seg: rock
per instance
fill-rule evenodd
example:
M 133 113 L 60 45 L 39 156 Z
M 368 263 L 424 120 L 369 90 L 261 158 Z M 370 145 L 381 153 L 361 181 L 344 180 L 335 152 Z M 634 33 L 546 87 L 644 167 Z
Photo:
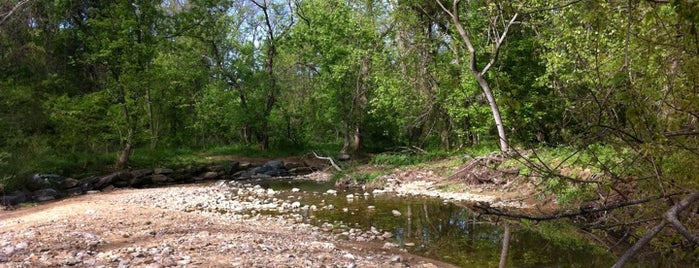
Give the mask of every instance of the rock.
M 232 174 L 240 170 L 240 163 L 235 161 L 231 161 L 226 165 L 225 169 L 225 173 L 228 175 Z
M 328 194 L 336 195 L 337 193 L 337 191 L 333 189 L 330 189 L 325 192 Z
M 216 172 L 212 171 L 208 171 L 210 172 L 206 172 L 200 176 L 206 180 L 211 180 L 216 179 L 220 177 L 220 174 Z
M 104 192 L 108 192 L 113 190 L 116 188 L 112 185 L 109 185 L 105 187 L 101 190 Z
M 288 174 L 288 172 L 284 165 L 284 162 L 280 160 L 272 160 L 259 167 L 253 168 L 251 171 L 255 174 L 262 174 L 270 176 L 279 176 L 283 175 Z
M 113 173 L 106 176 L 101 177 L 93 182 L 93 189 L 101 189 L 109 185 L 114 181 L 117 179 L 120 174 L 120 172 L 115 172 L 117 173 Z
M 376 207 L 372 205 L 368 206 L 367 205 L 367 209 L 372 210 L 374 210 Z
M 0 205 L 8 205 L 12 206 L 30 201 L 29 196 L 23 192 L 19 191 L 18 191 L 8 195 L 7 195 L 0 197 Z
M 267 162 L 262 166 L 266 166 L 273 169 L 284 169 L 285 167 L 285 165 L 283 161 L 279 160 L 272 160 Z
M 162 183 L 167 182 L 169 178 L 165 175 L 159 174 L 156 172 L 156 174 L 151 176 L 151 182 L 154 183 Z
M 396 217 L 403 215 L 402 214 L 400 211 L 396 210 L 392 210 L 392 211 L 393 216 L 397 216 Z
M 79 187 L 68 188 L 70 189 L 66 189 L 63 191 L 67 194 L 65 195 L 71 196 L 82 195 L 84 192 L 81 187 L 77 186 Z
M 293 188 L 292 187 L 291 192 L 298 192 L 301 190 L 298 188 Z
M 166 175 L 174 173 L 174 170 L 167 168 L 157 168 L 153 170 L 153 173 L 156 175 Z
M 226 169 L 223 165 L 213 165 L 206 167 L 206 170 L 213 172 L 222 173 L 220 172 L 225 172 L 225 168 Z
M 130 172 L 131 176 L 131 178 L 140 178 L 153 174 L 153 170 L 147 169 L 142 169 L 140 170 L 135 170 Z
M 32 194 L 32 198 L 37 201 L 41 202 L 45 201 L 54 200 L 58 196 L 58 192 L 53 189 L 49 188 L 47 189 L 43 189 L 35 191 Z
M 80 183 L 81 182 L 77 180 L 72 178 L 68 178 L 64 180 L 62 187 L 62 189 L 67 189 L 75 187 L 79 185 Z
M 288 162 L 284 164 L 285 169 L 289 170 L 301 168 L 306 166 L 302 163 L 294 162 Z
M 37 174 L 39 173 L 33 175 L 31 179 L 26 183 L 26 187 L 31 191 L 49 188 L 57 187 L 62 185 L 65 179 L 61 176 L 56 174 Z
M 375 195 L 378 195 L 386 193 L 386 191 L 384 190 L 378 189 L 376 189 L 371 192 Z
M 388 249 L 395 248 L 398 246 L 395 244 L 390 242 L 386 242 L 386 244 L 385 242 L 382 248 L 384 249 Z

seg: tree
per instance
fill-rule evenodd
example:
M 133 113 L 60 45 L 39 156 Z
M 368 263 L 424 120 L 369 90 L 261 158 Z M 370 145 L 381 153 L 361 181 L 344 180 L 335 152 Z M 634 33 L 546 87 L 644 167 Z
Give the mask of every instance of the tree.
M 159 32 L 157 22 L 160 16 L 159 1 L 144 1 L 135 2 L 129 1 L 118 1 L 108 4 L 91 6 L 80 32 L 82 38 L 88 50 L 83 57 L 84 62 L 101 66 L 107 70 L 106 87 L 113 96 L 114 103 L 120 107 L 122 113 L 114 119 L 115 127 L 120 133 L 123 148 L 116 162 L 116 166 L 123 167 L 128 163 L 136 139 L 142 118 L 134 110 L 143 109 L 153 112 L 150 103 L 150 88 L 140 86 L 152 77 L 149 73 L 155 54 L 155 50 Z M 152 130 L 152 112 L 147 120 Z
M 508 21 L 505 17 L 505 11 L 502 4 L 498 3 L 488 3 L 486 9 L 489 22 L 488 30 L 489 36 L 487 41 L 493 45 L 487 53 L 489 53 L 489 59 L 485 66 L 479 68 L 477 61 L 479 56 L 471 36 L 474 30 L 468 30 L 462 25 L 459 10 L 459 6 L 460 0 L 453 0 L 451 10 L 446 7 L 438 0 L 440 7 L 450 16 L 459 35 L 466 47 L 468 52 L 468 68 L 480 86 L 487 99 L 497 128 L 500 146 L 500 151 L 505 152 L 510 151 L 504 125 L 501 118 L 500 112 L 491 88 L 485 77 L 486 73 L 491 69 L 496 61 L 502 45 L 506 38 L 510 27 L 515 23 L 519 13 L 515 13 Z M 470 15 L 478 12 L 472 9 Z

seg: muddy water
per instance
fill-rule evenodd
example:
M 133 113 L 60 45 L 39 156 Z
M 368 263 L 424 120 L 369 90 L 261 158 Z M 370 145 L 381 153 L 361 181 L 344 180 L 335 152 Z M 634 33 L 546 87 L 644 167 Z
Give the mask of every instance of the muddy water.
M 340 228 L 359 228 L 368 231 L 371 227 L 390 232 L 394 235 L 388 240 L 416 254 L 465 267 L 497 267 L 499 259 L 503 234 L 502 227 L 479 218 L 465 207 L 433 198 L 398 196 L 390 194 L 378 194 L 366 193 L 362 189 L 338 190 L 336 195 L 324 193 L 333 188 L 333 184 L 307 181 L 277 181 L 261 183 L 263 187 L 281 191 L 277 196 L 292 201 L 298 201 L 303 205 L 314 206 L 319 209 L 308 209 L 304 218 L 307 222 L 318 225 L 330 223 Z M 565 239 L 566 234 L 546 234 L 516 225 L 513 229 L 508 258 L 508 267 L 610 267 L 614 260 L 611 255 L 591 245 L 577 241 L 573 242 Z M 291 192 L 292 188 L 298 188 L 299 192 Z M 351 198 L 346 197 L 351 194 Z

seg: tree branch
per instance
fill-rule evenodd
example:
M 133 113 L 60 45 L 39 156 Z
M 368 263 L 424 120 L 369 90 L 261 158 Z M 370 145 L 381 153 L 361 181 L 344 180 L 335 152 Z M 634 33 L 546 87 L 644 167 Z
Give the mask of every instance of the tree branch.
M 622 255 L 612 267 L 613 268 L 621 268 L 644 246 L 648 243 L 666 226 L 669 221 L 675 229 L 683 235 L 689 240 L 695 243 L 699 243 L 699 237 L 690 233 L 679 221 L 677 218 L 677 214 L 688 207 L 692 203 L 699 200 L 699 192 L 695 192 L 690 194 L 672 207 L 664 214 L 664 219 L 650 231 L 647 233 Z
M 513 218 L 541 221 L 552 220 L 564 218 L 570 218 L 576 216 L 598 212 L 611 210 L 623 207 L 635 205 L 651 201 L 654 198 L 648 197 L 640 199 L 638 199 L 626 202 L 622 202 L 600 207 L 586 208 L 581 208 L 576 211 L 572 211 L 550 215 L 536 216 L 502 211 L 498 209 L 490 207 L 490 204 L 486 203 L 480 203 L 475 205 L 474 207 L 483 211 L 484 214 L 488 214 Z
M 7 13 L 0 15 L 2 16 L 0 19 L 0 25 L 1 25 L 18 9 L 25 4 L 31 1 L 29 0 L 23 0 L 19 2 Z
M 328 160 L 334 168 L 338 171 L 342 171 L 342 169 L 337 165 L 335 163 L 331 157 L 322 157 L 317 154 L 314 151 L 313 154 L 316 158 L 324 160 Z
M 493 53 L 491 58 L 487 65 L 485 66 L 481 72 L 481 74 L 485 74 L 492 67 L 496 60 L 497 60 L 500 48 L 506 37 L 508 32 L 511 25 L 513 25 L 517 18 L 519 14 L 517 12 L 510 20 L 507 25 L 506 25 L 502 34 L 497 41 L 496 40 L 495 46 L 493 49 Z M 495 27 L 495 25 L 492 26 Z

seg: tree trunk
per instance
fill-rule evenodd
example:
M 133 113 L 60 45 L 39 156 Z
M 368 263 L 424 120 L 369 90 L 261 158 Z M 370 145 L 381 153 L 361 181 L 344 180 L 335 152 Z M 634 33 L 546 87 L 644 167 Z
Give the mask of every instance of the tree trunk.
M 474 72 L 474 76 L 481 87 L 485 95 L 490 107 L 497 128 L 501 151 L 505 152 L 509 151 L 509 145 L 507 139 L 506 134 L 502 120 L 500 114 L 498 106 L 488 83 L 480 74 Z
M 152 103 L 150 91 L 150 89 L 146 88 L 146 105 L 148 117 L 148 121 L 149 129 L 151 136 L 151 148 L 155 148 L 158 139 L 156 134 Z
M 508 253 L 509 245 L 511 235 L 511 231 L 508 223 L 504 222 L 504 234 L 502 243 L 502 247 L 499 264 L 498 268 L 505 268 L 506 266 L 507 257 Z
M 361 124 L 357 124 L 354 130 L 352 149 L 353 154 L 355 154 L 361 149 L 363 142 L 363 130 L 360 125 Z
M 127 141 L 124 148 L 120 154 L 120 155 L 117 160 L 116 167 L 122 169 L 120 168 L 125 168 L 128 164 L 132 149 L 132 145 L 130 141 Z

